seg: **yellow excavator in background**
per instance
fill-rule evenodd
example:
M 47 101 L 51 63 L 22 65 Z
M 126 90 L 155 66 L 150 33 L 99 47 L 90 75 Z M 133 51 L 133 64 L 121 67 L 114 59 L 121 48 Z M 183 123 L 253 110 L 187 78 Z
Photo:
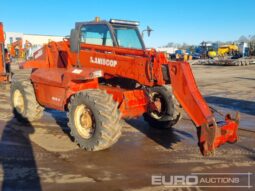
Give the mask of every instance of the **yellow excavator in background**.
M 234 44 L 226 44 L 228 45 L 223 45 L 218 48 L 218 56 L 234 55 L 238 52 L 238 46 Z
M 200 49 L 202 49 L 202 58 L 214 58 L 218 56 L 221 57 L 228 56 L 232 56 L 236 54 L 239 50 L 237 45 L 233 43 L 234 44 L 227 44 L 219 46 L 214 43 L 211 43 L 203 41 L 200 46 Z

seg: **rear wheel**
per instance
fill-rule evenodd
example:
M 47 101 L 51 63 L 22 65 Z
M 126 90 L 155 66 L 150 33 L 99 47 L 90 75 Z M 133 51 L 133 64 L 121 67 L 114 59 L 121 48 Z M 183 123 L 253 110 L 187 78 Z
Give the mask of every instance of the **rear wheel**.
M 144 114 L 144 120 L 148 122 L 150 126 L 157 128 L 170 128 L 176 124 L 180 119 L 181 118 L 181 114 L 179 110 L 179 105 L 177 101 L 174 97 L 171 91 L 170 87 L 164 86 L 157 86 L 159 87 L 155 87 L 151 88 L 151 94 L 150 92 L 151 101 L 151 105 L 148 110 L 150 110 L 148 112 Z
M 36 98 L 33 86 L 31 82 L 27 80 L 25 81 L 13 81 L 11 85 L 11 103 L 13 110 L 14 115 L 18 120 L 23 122 L 27 121 L 31 122 L 39 119 L 42 117 L 44 108 L 40 106 L 36 99 Z
M 71 130 L 71 134 L 74 138 L 76 143 L 82 148 L 89 151 L 94 151 L 103 150 L 108 148 L 117 142 L 121 134 L 121 126 L 120 121 L 121 117 L 120 113 L 118 109 L 118 104 L 113 100 L 112 95 L 107 94 L 105 91 L 97 90 L 86 90 L 75 95 L 71 97 L 70 102 L 68 106 L 68 115 L 69 121 L 68 125 Z

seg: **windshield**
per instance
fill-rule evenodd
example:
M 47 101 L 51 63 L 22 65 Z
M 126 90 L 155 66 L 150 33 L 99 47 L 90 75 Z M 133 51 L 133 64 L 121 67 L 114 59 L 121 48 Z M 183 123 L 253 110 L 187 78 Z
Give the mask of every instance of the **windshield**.
M 136 28 L 125 26 L 114 26 L 114 28 L 116 39 L 120 47 L 131 48 L 139 49 L 143 49 L 143 47 L 141 41 L 139 37 L 139 32 Z

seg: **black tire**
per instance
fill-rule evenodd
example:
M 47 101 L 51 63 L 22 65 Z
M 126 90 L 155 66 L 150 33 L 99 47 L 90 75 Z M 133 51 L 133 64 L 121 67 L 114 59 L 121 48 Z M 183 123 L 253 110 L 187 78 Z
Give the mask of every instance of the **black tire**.
M 170 87 L 166 86 L 157 86 L 152 88 L 151 89 L 151 93 L 156 93 L 156 95 L 160 95 L 160 98 L 163 103 L 162 113 L 157 114 L 156 113 L 157 117 L 155 117 L 155 113 L 151 111 L 148 111 L 148 112 L 144 114 L 144 120 L 149 123 L 150 126 L 161 129 L 170 128 L 176 124 L 181 118 L 180 108 L 179 104 L 173 95 L 171 90 Z
M 32 85 L 31 81 L 27 80 L 23 81 L 13 81 L 11 85 L 11 91 L 10 89 L 11 97 L 11 103 L 13 110 L 14 115 L 17 120 L 21 122 L 30 122 L 38 120 L 42 117 L 44 108 L 37 102 L 35 94 L 33 85 Z M 17 95 L 19 91 L 23 104 L 23 109 L 19 109 L 22 107 L 18 106 L 17 107 L 16 98 L 16 93 Z
M 71 135 L 74 139 L 77 144 L 82 148 L 89 151 L 97 151 L 106 149 L 110 147 L 115 143 L 116 143 L 121 135 L 121 125 L 120 121 L 121 119 L 121 115 L 118 109 L 118 104 L 113 100 L 112 95 L 108 94 L 104 91 L 95 89 L 96 90 L 87 90 L 76 94 L 72 96 L 68 105 L 68 118 L 69 120 L 68 125 L 71 130 Z M 86 137 L 80 132 L 84 129 L 84 124 L 82 125 L 82 120 L 84 115 L 78 115 L 77 113 L 80 107 L 86 108 L 85 111 L 90 113 L 91 119 L 90 124 L 94 124 L 88 128 L 92 131 L 88 133 L 88 137 Z M 89 123 L 88 120 L 85 122 L 85 126 Z

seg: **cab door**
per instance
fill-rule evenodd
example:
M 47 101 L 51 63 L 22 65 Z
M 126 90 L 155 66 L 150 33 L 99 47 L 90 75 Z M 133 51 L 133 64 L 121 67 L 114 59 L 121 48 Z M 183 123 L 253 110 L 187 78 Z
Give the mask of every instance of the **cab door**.
M 114 68 L 113 65 L 107 63 L 112 63 L 116 60 L 116 56 L 114 50 L 114 43 L 111 32 L 107 24 L 85 24 L 87 25 L 83 25 L 80 29 L 80 51 L 79 58 L 81 66 L 83 66 L 93 68 L 98 68 L 103 70 L 104 71 L 110 70 L 110 68 L 113 72 Z

